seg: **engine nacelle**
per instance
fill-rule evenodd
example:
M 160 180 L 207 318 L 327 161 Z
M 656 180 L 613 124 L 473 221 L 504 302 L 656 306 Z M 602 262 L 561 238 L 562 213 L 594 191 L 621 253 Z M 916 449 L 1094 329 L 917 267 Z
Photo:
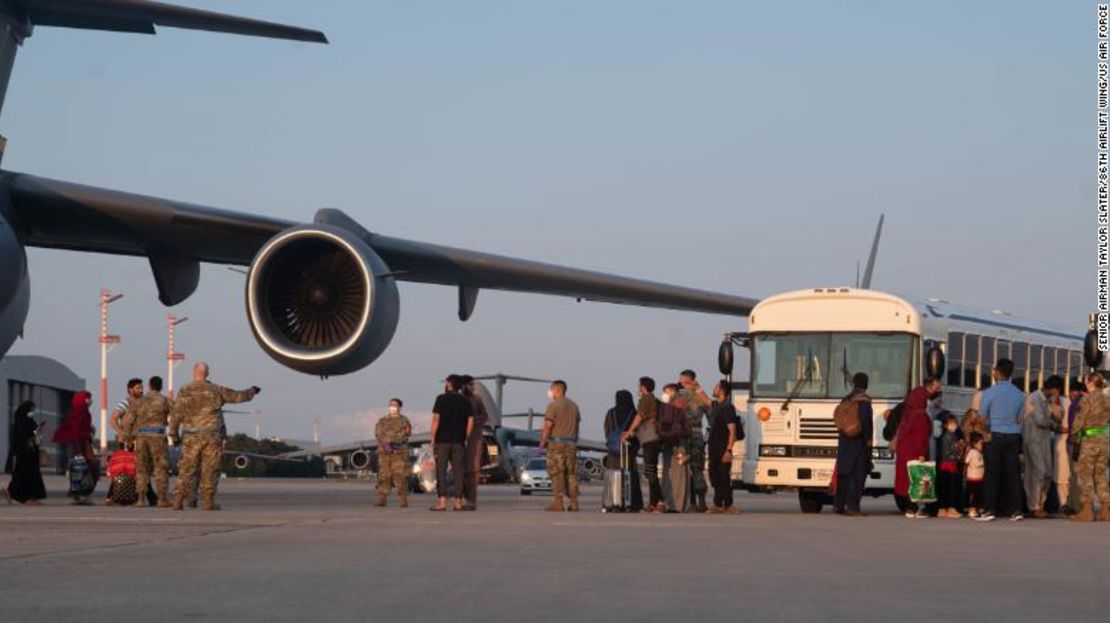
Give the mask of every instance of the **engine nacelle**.
M 4 355 L 22 332 L 28 312 L 30 299 L 30 287 L 25 250 L 11 226 L 0 213 L 0 358 Z
M 250 326 L 258 343 L 271 357 L 286 366 L 305 373 L 327 376 L 354 372 L 373 362 L 385 349 L 393 337 L 399 316 L 399 297 L 394 279 L 385 263 L 362 238 L 340 227 L 318 223 L 310 226 L 291 228 L 272 238 L 257 253 L 249 272 L 246 288 L 246 302 Z

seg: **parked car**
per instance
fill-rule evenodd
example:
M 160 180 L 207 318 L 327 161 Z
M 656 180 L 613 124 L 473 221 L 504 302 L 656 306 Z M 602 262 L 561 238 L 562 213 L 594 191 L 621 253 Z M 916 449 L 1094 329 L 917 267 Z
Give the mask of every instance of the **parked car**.
M 530 495 L 534 492 L 551 492 L 552 488 L 551 482 L 547 470 L 547 463 L 546 458 L 534 458 L 529 460 L 521 472 L 520 477 L 520 495 Z

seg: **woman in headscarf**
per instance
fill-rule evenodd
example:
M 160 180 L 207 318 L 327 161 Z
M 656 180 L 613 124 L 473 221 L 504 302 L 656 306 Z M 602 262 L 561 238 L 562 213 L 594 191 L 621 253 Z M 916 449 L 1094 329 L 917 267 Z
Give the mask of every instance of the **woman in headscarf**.
M 905 402 L 905 408 L 896 434 L 895 451 L 896 470 L 895 477 L 895 494 L 899 499 L 899 506 L 906 509 L 906 517 L 922 518 L 927 516 L 923 509 L 909 499 L 909 489 L 910 481 L 907 466 L 909 461 L 926 459 L 929 455 L 929 442 L 932 430 L 931 420 L 928 414 L 929 392 L 923 385 L 911 391 Z
M 91 393 L 85 390 L 81 390 L 75 394 L 72 400 L 70 413 L 54 433 L 53 440 L 56 444 L 67 444 L 70 457 L 80 455 L 84 457 L 95 479 L 99 474 L 99 466 L 94 453 L 92 443 L 94 431 L 92 424 L 92 417 L 89 409 L 91 402 Z M 88 496 L 74 495 L 75 502 L 83 504 L 88 503 Z
M 39 501 L 47 497 L 40 467 L 40 450 L 36 434 L 38 425 L 31 415 L 35 407 L 34 402 L 26 401 L 15 410 L 7 462 L 5 470 L 12 475 L 9 485 L 5 490 L 5 496 L 8 502 L 16 501 L 22 504 L 33 505 L 40 505 Z
M 636 416 L 636 409 L 631 392 L 624 390 L 618 390 L 615 395 L 615 406 L 608 410 L 604 423 L 605 437 L 607 441 L 614 433 L 619 436 L 626 432 Z M 629 473 L 631 498 L 629 512 L 639 512 L 643 510 L 643 498 L 640 486 L 640 481 L 635 458 L 639 449 L 638 440 L 634 437 L 629 437 L 628 444 Z

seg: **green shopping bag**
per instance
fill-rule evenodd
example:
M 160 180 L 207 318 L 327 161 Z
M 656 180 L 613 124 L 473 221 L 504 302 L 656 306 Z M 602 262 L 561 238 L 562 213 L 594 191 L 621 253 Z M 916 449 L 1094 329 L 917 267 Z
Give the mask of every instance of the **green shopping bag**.
M 908 461 L 907 466 L 910 482 L 908 495 L 911 501 L 915 503 L 930 503 L 937 501 L 936 488 L 936 472 L 935 463 L 928 461 Z

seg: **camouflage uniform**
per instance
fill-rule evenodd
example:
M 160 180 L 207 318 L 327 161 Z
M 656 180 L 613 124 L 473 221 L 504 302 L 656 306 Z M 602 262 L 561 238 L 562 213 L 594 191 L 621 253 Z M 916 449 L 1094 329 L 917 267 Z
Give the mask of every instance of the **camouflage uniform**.
M 256 393 L 253 388 L 240 391 L 232 390 L 207 381 L 194 381 L 179 389 L 174 405 L 170 425 L 170 437 L 182 439 L 178 485 L 175 496 L 174 508 L 180 510 L 187 495 L 187 491 L 199 466 L 200 473 L 199 486 L 204 509 L 209 510 L 219 509 L 215 502 L 225 431 L 222 408 L 224 404 L 250 401 Z
M 378 463 L 377 488 L 379 495 L 379 505 L 384 506 L 392 483 L 396 490 L 403 506 L 407 506 L 407 492 L 406 481 L 409 471 L 409 456 L 408 441 L 412 431 L 411 423 L 403 414 L 383 416 L 376 424 L 375 437 L 378 443 L 377 450 Z
M 1110 426 L 1110 401 L 1103 393 L 1092 393 L 1083 398 L 1072 427 L 1072 436 L 1081 444 L 1079 458 L 1076 463 L 1077 479 L 1080 490 L 1080 512 L 1073 518 L 1089 521 L 1093 519 L 1093 502 L 1096 492 L 1100 503 L 1099 520 L 1110 520 L 1110 490 L 1107 483 L 1107 460 L 1110 453 L 1110 436 L 1107 431 Z
M 710 406 L 697 403 L 697 392 L 682 389 L 678 395 L 687 400 L 686 414 L 690 434 L 685 443 L 686 453 L 689 459 L 688 464 L 690 468 L 693 494 L 703 496 L 707 493 L 708 488 L 705 478 L 705 465 L 706 461 L 705 450 L 705 440 L 703 430 L 703 422 L 710 414 Z
M 169 506 L 168 489 L 168 451 L 166 437 L 166 431 L 168 416 L 172 407 L 171 402 L 159 392 L 149 391 L 139 403 L 131 423 L 131 438 L 135 446 L 136 466 L 136 489 L 141 493 L 146 491 L 152 474 L 154 478 L 154 487 L 157 494 L 159 506 Z
M 577 499 L 579 492 L 577 473 L 577 457 L 576 444 L 552 442 L 547 447 L 546 455 L 548 475 L 552 483 L 554 498 L 559 501 L 565 496 L 573 500 Z

